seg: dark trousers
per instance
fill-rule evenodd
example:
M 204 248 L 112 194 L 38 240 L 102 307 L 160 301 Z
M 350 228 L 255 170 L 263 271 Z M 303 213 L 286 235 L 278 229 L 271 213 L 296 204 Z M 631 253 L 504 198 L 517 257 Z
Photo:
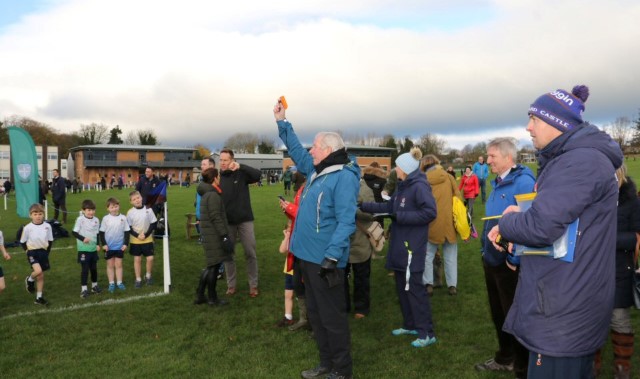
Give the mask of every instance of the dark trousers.
M 351 309 L 351 301 L 349 279 L 348 281 L 349 276 L 353 277 L 353 301 L 354 311 L 368 316 L 370 309 L 370 285 L 371 259 L 369 258 L 366 262 L 347 264 L 345 271 L 345 284 L 346 308 L 347 314 Z
M 567 378 L 584 379 L 590 379 L 594 378 L 593 371 L 594 354 L 586 356 L 578 357 L 553 357 L 547 356 L 530 351 L 529 358 L 528 379 L 563 379 Z
M 484 204 L 486 199 L 486 179 L 487 178 L 483 179 L 478 178 L 479 182 L 479 185 L 481 192 L 482 203 Z
M 345 375 L 352 375 L 352 360 L 350 350 L 350 331 L 345 307 L 343 282 L 344 276 L 342 269 L 338 269 L 338 284 L 330 288 L 325 280 L 318 275 L 320 265 L 299 259 L 305 287 L 308 313 L 308 318 L 311 324 L 318 347 L 321 365 Z
M 293 270 L 293 278 L 294 292 L 297 298 L 305 298 L 305 286 L 302 277 L 300 263 L 302 261 L 294 257 Z
M 518 280 L 518 271 L 513 271 L 505 264 L 493 267 L 487 265 L 483 259 L 483 264 L 486 284 L 491 315 L 496 331 L 499 345 L 499 350 L 495 353 L 494 360 L 498 363 L 507 365 L 513 362 L 515 373 L 526 377 L 527 367 L 528 363 L 529 351 L 518 342 L 513 335 L 507 333 L 502 330 L 505 319 L 513 301 Z
M 59 202 L 54 202 L 54 219 L 58 221 L 59 213 L 62 212 L 62 216 L 63 220 L 62 222 L 66 224 L 67 218 L 66 200 L 63 200 Z
M 98 281 L 97 268 L 97 261 L 91 261 L 89 262 L 81 262 L 81 285 L 85 286 L 88 282 L 89 273 L 91 273 L 91 278 L 93 283 L 96 283 Z
M 394 271 L 395 275 L 396 290 L 397 292 L 403 317 L 403 328 L 409 330 L 417 330 L 419 339 L 424 339 L 427 337 L 434 337 L 435 335 L 433 328 L 430 300 L 422 281 L 423 272 L 412 272 L 410 276 L 409 285 L 409 290 L 405 292 L 406 280 L 405 271 Z

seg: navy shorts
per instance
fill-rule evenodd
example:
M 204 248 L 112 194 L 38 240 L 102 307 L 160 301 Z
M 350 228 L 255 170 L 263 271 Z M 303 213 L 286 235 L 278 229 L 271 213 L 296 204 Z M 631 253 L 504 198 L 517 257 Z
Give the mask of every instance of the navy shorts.
M 77 262 L 81 264 L 85 264 L 83 263 L 90 264 L 96 262 L 99 260 L 98 255 L 96 251 L 92 252 L 78 252 L 77 258 Z
M 151 243 L 137 244 L 131 244 L 130 247 L 130 254 L 133 256 L 143 256 L 147 257 L 155 255 L 154 254 L 154 245 L 151 241 Z
M 30 265 L 39 264 L 42 270 L 42 271 L 46 271 L 50 269 L 50 265 L 48 256 L 50 255 L 46 250 L 42 249 L 35 250 L 27 250 L 27 258 Z
M 124 258 L 124 253 L 123 251 L 118 249 L 119 250 L 109 250 L 104 253 L 104 257 L 106 261 L 107 260 L 114 258 L 120 258 L 120 259 Z
M 1 265 L 0 268 L 0 278 L 4 277 L 4 275 Z
M 292 290 L 294 289 L 293 276 L 292 274 L 285 274 L 285 290 Z

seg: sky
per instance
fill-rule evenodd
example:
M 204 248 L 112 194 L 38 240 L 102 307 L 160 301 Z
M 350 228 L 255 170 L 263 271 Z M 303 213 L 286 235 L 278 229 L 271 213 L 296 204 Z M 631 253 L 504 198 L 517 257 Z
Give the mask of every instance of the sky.
M 234 133 L 251 132 L 280 144 L 272 110 L 278 97 L 285 94 L 289 107 L 286 115 L 303 142 L 310 144 L 318 131 L 340 131 L 346 136 L 374 134 L 416 138 L 430 132 L 446 141 L 448 147 L 457 149 L 498 136 L 515 136 L 523 145 L 530 144 L 526 130 L 528 106 L 539 96 L 559 88 L 569 90 L 576 84 L 588 84 L 591 92 L 583 118 L 602 127 L 620 117 L 637 118 L 640 105 L 640 2 L 633 0 L 587 2 L 580 0 L 291 0 L 214 2 L 207 0 L 0 0 L 0 120 L 16 115 L 38 120 L 63 133 L 79 131 L 81 124 L 98 123 L 128 131 L 152 129 L 164 146 L 190 147 L 200 143 L 216 151 Z

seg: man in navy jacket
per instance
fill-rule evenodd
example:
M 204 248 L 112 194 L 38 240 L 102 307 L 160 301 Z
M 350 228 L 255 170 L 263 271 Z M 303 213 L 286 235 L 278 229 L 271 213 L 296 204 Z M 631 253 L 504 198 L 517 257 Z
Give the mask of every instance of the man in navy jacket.
M 538 152 L 538 177 L 536 185 L 537 195 L 527 211 L 521 213 L 516 205 L 508 207 L 497 225 L 489 232 L 488 237 L 493 243 L 499 234 L 512 243 L 534 247 L 550 246 L 564 234 L 569 224 L 579 219 L 573 261 L 569 262 L 545 256 L 521 255 L 521 270 L 514 301 L 507 316 L 503 329 L 512 334 L 529 350 L 528 378 L 574 378 L 591 377 L 594 353 L 604 344 L 608 333 L 614 298 L 615 276 L 615 257 L 618 189 L 614 171 L 622 164 L 623 158 L 619 145 L 605 133 L 581 119 L 589 92 L 587 86 L 575 86 L 571 93 L 560 89 L 540 96 L 529 108 L 529 121 L 527 129 Z

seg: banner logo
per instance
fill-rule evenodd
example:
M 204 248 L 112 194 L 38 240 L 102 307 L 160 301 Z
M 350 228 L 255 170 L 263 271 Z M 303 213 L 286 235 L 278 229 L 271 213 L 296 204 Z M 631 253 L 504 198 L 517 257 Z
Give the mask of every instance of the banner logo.
M 30 181 L 31 174 L 32 170 L 32 168 L 31 164 L 26 163 L 22 163 L 17 165 L 19 175 L 21 183 L 29 183 Z

